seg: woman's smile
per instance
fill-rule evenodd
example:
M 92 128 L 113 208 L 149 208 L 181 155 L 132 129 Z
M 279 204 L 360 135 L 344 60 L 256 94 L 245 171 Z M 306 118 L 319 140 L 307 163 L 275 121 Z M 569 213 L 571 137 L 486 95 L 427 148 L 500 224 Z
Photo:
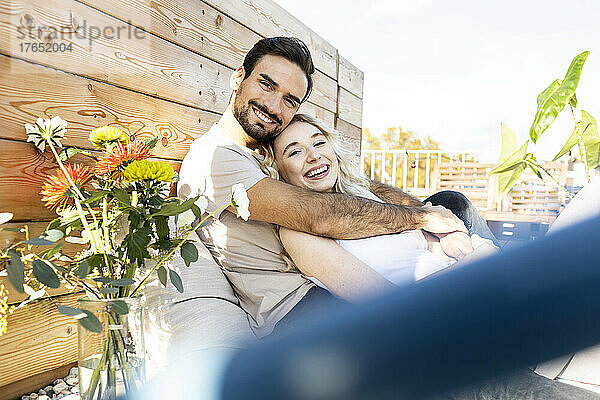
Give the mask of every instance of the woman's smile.
M 325 164 L 323 164 L 312 168 L 307 171 L 304 175 L 307 179 L 316 180 L 322 179 L 328 176 L 330 169 L 329 165 Z

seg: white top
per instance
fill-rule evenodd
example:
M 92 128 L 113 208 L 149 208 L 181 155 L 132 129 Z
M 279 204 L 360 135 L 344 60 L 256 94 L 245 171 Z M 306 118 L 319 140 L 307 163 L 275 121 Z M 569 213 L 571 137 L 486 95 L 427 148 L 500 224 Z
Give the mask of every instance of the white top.
M 451 259 L 435 254 L 428 250 L 427 242 L 421 230 L 412 230 L 394 234 L 376 236 L 362 239 L 344 240 L 335 240 L 340 246 L 376 271 L 391 282 L 398 286 L 404 286 L 415 282 L 447 267 L 455 262 Z M 318 285 L 326 289 L 328 288 L 314 278 L 310 278 Z

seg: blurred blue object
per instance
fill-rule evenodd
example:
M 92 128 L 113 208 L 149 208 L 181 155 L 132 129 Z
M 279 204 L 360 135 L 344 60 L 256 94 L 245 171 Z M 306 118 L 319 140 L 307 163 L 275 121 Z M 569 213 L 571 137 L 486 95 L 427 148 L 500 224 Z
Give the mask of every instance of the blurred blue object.
M 600 337 L 600 218 L 595 218 L 539 240 L 492 257 L 440 273 L 418 283 L 357 306 L 334 310 L 326 320 L 285 335 L 268 338 L 258 345 L 239 352 L 232 357 L 222 379 L 222 396 L 223 400 L 308 399 L 371 399 L 396 398 L 417 399 L 443 393 L 599 343 Z

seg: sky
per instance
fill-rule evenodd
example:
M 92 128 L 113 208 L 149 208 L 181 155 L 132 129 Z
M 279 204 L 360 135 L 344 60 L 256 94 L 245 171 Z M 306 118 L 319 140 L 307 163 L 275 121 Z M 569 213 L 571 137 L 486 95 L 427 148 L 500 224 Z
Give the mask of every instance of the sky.
M 375 134 L 382 133 L 387 127 L 399 125 L 423 136 L 429 135 L 440 143 L 442 149 L 478 152 L 479 160 L 497 160 L 500 146 L 500 125 L 501 121 L 516 133 L 519 146 L 526 140 L 535 113 L 537 95 L 555 79 L 563 78 L 573 57 L 585 50 L 591 51 L 584 66 L 577 93 L 580 107 L 600 121 L 600 0 L 505 0 L 501 1 L 479 0 L 352 0 L 274 0 L 281 6 L 338 49 L 343 56 L 364 72 L 363 125 Z M 574 126 L 571 114 L 566 108 L 551 128 L 545 132 L 536 145 L 530 144 L 529 149 L 541 159 L 551 159 L 570 135 Z

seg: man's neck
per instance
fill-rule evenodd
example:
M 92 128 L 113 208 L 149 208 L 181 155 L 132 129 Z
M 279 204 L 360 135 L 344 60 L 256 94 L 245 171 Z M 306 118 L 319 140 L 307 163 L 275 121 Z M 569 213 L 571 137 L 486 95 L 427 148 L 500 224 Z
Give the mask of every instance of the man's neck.
M 226 134 L 228 138 L 238 144 L 252 149 L 256 149 L 259 144 L 256 140 L 247 135 L 238 121 L 235 117 L 232 111 L 232 105 L 230 104 L 225 111 L 221 118 L 219 119 L 218 124 L 219 128 Z

